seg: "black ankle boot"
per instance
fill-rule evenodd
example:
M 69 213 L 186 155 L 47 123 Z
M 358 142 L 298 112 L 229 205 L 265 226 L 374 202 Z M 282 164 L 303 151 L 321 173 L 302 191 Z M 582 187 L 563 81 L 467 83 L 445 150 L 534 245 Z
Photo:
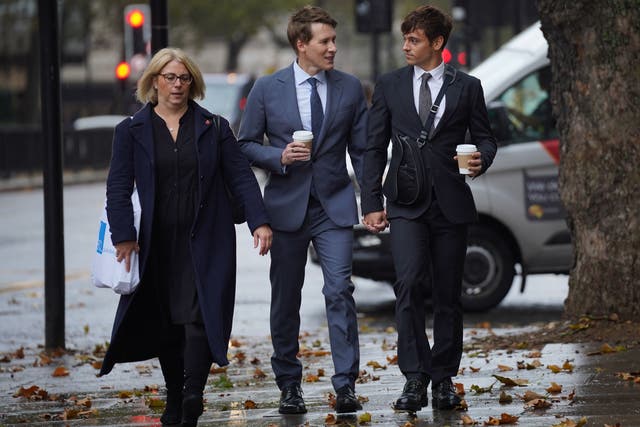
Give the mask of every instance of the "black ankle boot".
M 194 394 L 190 394 L 185 396 L 182 401 L 182 427 L 193 427 L 197 426 L 198 419 L 203 412 L 203 403 L 201 395 Z
M 160 419 L 163 426 L 180 425 L 182 418 L 182 392 L 174 393 L 167 392 L 166 404 L 165 409 Z

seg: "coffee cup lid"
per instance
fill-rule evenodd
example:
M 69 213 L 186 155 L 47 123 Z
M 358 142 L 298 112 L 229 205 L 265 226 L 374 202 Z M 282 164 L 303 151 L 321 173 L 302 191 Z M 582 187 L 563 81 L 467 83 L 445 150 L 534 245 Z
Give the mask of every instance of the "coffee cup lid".
M 456 150 L 457 152 L 461 152 L 468 153 L 477 151 L 477 147 L 475 145 L 471 144 L 461 144 L 456 146 Z
M 313 134 L 311 131 L 301 130 L 297 130 L 299 131 L 294 131 L 292 137 L 293 139 L 306 140 L 313 139 Z

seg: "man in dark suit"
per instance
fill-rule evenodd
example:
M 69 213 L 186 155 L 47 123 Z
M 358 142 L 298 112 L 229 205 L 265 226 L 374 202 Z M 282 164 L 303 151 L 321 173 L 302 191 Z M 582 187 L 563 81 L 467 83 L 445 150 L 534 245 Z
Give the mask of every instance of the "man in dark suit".
M 264 191 L 264 201 L 274 233 L 270 273 L 272 291 L 270 322 L 273 347 L 272 366 L 281 395 L 279 413 L 305 413 L 306 409 L 301 390 L 302 366 L 297 357 L 300 322 L 299 313 L 308 246 L 311 240 L 319 257 L 325 282 L 322 290 L 325 299 L 331 349 L 335 371 L 331 381 L 336 392 L 336 413 L 353 412 L 362 408 L 353 391 L 359 372 L 359 349 L 356 313 L 351 276 L 353 225 L 359 222 L 354 190 L 346 168 L 346 153 L 348 149 L 356 176 L 360 181 L 363 155 L 366 144 L 366 102 L 361 84 L 355 77 L 334 69 L 336 22 L 324 9 L 308 6 L 292 14 L 286 34 L 298 58 L 293 64 L 258 80 L 250 93 L 239 131 L 241 149 L 253 165 L 265 169 L 270 175 Z M 311 150 L 301 142 L 292 142 L 292 133 L 298 130 L 313 131 L 313 142 Z M 262 145 L 265 134 L 270 144 Z
M 466 249 L 468 224 L 478 219 L 472 195 L 463 175 L 459 174 L 455 146 L 464 142 L 468 130 L 477 150 L 467 164 L 472 179 L 485 172 L 491 164 L 496 153 L 496 144 L 491 132 L 481 84 L 478 80 L 443 63 L 442 52 L 452 28 L 451 18 L 433 6 L 421 6 L 407 16 L 402 23 L 403 49 L 408 66 L 382 76 L 376 84 L 369 119 L 368 143 L 365 155 L 362 197 L 363 222 L 371 232 L 383 231 L 390 221 L 390 239 L 397 281 L 394 285 L 398 336 L 398 365 L 407 379 L 402 393 L 395 403 L 395 409 L 415 412 L 428 404 L 427 387 L 432 382 L 433 407 L 439 409 L 454 409 L 460 402 L 450 379 L 457 374 L 461 357 L 463 324 L 460 299 L 462 278 Z M 406 179 L 407 157 L 399 158 L 400 152 L 394 139 L 391 165 L 397 162 L 399 168 L 391 169 L 382 188 L 382 179 L 387 159 L 387 149 L 391 137 L 404 137 L 417 147 L 419 142 L 425 144 L 415 151 L 425 168 L 420 179 Z M 425 331 L 425 293 L 430 287 L 433 301 L 434 344 L 430 347 Z M 408 202 L 398 196 L 409 188 L 425 188 L 418 200 Z M 438 107 L 430 105 L 443 87 L 447 90 Z M 432 128 L 423 130 L 430 111 L 436 111 Z M 386 212 L 383 203 L 383 195 L 387 197 Z

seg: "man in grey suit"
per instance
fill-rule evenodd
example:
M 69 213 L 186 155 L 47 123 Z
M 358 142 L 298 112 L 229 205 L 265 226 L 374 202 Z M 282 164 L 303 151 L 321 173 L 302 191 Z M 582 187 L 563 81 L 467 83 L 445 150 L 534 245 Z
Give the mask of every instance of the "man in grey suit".
M 294 13 L 290 18 L 287 30 L 288 39 L 298 57 L 293 64 L 270 75 L 258 79 L 249 95 L 238 138 L 242 150 L 252 164 L 269 172 L 269 177 L 264 193 L 264 200 L 274 234 L 271 256 L 270 280 L 272 289 L 270 323 L 274 351 L 271 361 L 277 384 L 281 391 L 279 412 L 286 414 L 306 413 L 306 409 L 301 390 L 302 366 L 298 359 L 301 294 L 304 279 L 308 245 L 312 242 L 320 260 L 324 279 L 324 293 L 332 356 L 335 370 L 331 380 L 336 393 L 336 413 L 354 412 L 362 408 L 355 395 L 355 384 L 359 371 L 359 349 L 357 319 L 351 277 L 353 226 L 359 221 L 354 191 L 346 166 L 346 153 L 348 149 L 357 179 L 361 179 L 363 154 L 366 145 L 367 119 L 366 103 L 362 87 L 357 78 L 334 69 L 336 22 L 326 11 L 317 7 L 307 6 Z M 302 142 L 292 142 L 292 133 L 298 130 L 313 131 L 312 149 L 306 148 Z M 265 134 L 269 145 L 262 145 Z

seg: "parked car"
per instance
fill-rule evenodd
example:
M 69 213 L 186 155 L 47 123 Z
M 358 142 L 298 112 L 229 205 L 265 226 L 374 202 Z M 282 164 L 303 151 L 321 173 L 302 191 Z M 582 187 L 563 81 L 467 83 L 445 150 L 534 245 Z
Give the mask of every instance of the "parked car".
M 516 265 L 520 265 L 521 287 L 523 291 L 528 274 L 547 273 L 567 273 L 572 263 L 572 245 L 558 191 L 559 140 L 557 130 L 551 112 L 548 89 L 550 76 L 549 61 L 547 57 L 548 46 L 538 22 L 514 38 L 469 73 L 482 80 L 492 128 L 499 145 L 497 155 L 489 172 L 476 179 L 468 179 L 479 214 L 479 222 L 470 227 L 461 303 L 466 311 L 485 311 L 499 304 L 511 288 L 516 271 Z M 368 233 L 364 227 L 356 225 L 353 254 L 353 275 L 393 283 L 395 276 L 393 268 L 388 231 L 376 235 Z
M 225 74 L 221 73 L 217 74 L 204 73 L 203 75 L 205 86 L 205 98 L 199 102 L 205 108 L 215 114 L 219 114 L 228 120 L 234 132 L 237 134 L 242 114 L 245 108 L 247 97 L 252 87 L 255 80 L 252 76 L 245 74 L 233 73 Z

